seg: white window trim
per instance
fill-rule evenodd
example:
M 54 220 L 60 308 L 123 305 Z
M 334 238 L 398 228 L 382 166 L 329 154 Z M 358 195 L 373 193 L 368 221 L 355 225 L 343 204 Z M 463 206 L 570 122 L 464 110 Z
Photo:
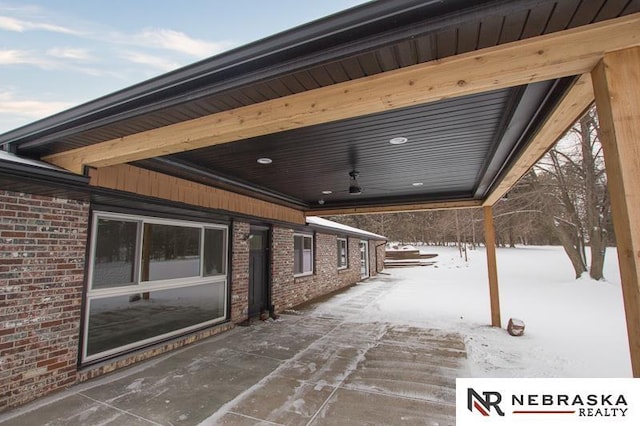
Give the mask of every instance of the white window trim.
M 315 265 L 315 261 L 314 234 L 304 233 L 294 233 L 294 257 L 295 255 L 295 237 L 311 238 L 311 271 L 306 271 L 299 273 L 295 273 L 294 269 L 294 278 L 310 276 L 314 274 Z M 303 251 L 304 249 L 304 242 L 303 244 Z M 295 263 L 295 258 L 294 261 Z
M 219 323 L 225 320 L 228 306 L 227 299 L 227 294 L 228 288 L 225 289 L 223 316 L 216 318 L 184 328 L 155 336 L 132 343 L 111 349 L 91 355 L 87 355 L 89 315 L 91 301 L 105 297 L 107 296 L 87 298 L 87 301 L 84 326 L 84 335 L 82 353 L 82 362 L 89 362 L 97 360 L 143 346 L 151 343 L 187 333 L 191 331 Z M 215 284 L 215 282 L 193 284 L 196 286 L 206 284 Z M 134 293 L 141 293 L 139 291 Z M 190 287 L 186 285 L 184 287 Z
M 343 270 L 348 269 L 349 265 L 349 258 L 348 239 L 343 237 L 337 237 L 337 243 L 336 241 L 337 246 L 341 241 L 344 241 L 345 245 L 345 265 L 340 265 L 340 257 L 338 254 L 337 265 L 337 269 L 339 270 Z
M 104 211 L 94 211 L 92 217 L 90 249 L 88 260 L 87 289 L 85 300 L 85 307 L 82 346 L 82 362 L 88 362 L 103 358 L 170 337 L 187 333 L 192 330 L 222 322 L 227 318 L 229 289 L 228 280 L 228 267 L 229 227 L 225 225 L 159 218 L 150 216 L 115 213 Z M 225 283 L 223 316 L 184 328 L 88 356 L 87 354 L 90 305 L 90 300 L 116 296 L 123 296 L 137 293 L 179 288 L 216 283 Z M 200 253 L 200 274 L 196 276 L 165 280 L 141 281 L 141 269 L 142 255 L 141 251 L 143 227 L 145 223 L 161 224 L 172 226 L 181 226 L 201 229 Z M 94 256 L 97 237 L 97 224 L 99 218 L 129 221 L 138 223 L 138 231 L 134 270 L 135 280 L 132 284 L 123 286 L 92 290 Z M 223 263 L 225 267 L 225 273 L 211 276 L 204 276 L 204 229 L 219 229 L 225 231 L 224 238 Z

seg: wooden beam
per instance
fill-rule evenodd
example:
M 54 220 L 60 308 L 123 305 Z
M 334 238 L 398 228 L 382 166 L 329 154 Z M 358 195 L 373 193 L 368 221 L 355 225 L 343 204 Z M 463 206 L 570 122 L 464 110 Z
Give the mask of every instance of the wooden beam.
M 493 47 L 312 90 L 199 118 L 48 156 L 45 160 L 75 172 L 81 172 L 83 165 L 102 167 L 211 146 L 257 136 L 450 98 L 590 72 L 604 53 L 640 44 L 640 13 L 564 31 Z
M 504 196 L 542 157 L 555 143 L 565 135 L 568 130 L 584 113 L 593 102 L 594 98 L 590 74 L 583 74 L 576 82 L 557 105 L 552 113 L 509 169 L 500 179 L 484 201 L 483 206 L 492 206 Z
M 302 211 L 235 193 L 152 171 L 128 165 L 118 165 L 103 168 L 90 170 L 90 185 L 138 194 L 206 208 L 236 213 L 249 216 L 298 224 L 305 224 L 306 220 Z
M 485 241 L 487 260 L 489 287 L 491 314 L 491 325 L 494 327 L 501 327 L 501 319 L 498 282 L 497 270 L 496 247 L 496 243 L 493 216 L 493 208 L 490 206 L 483 207 L 484 213 L 485 237 Z
M 393 213 L 432 210 L 440 210 L 462 208 L 476 208 L 481 206 L 481 200 L 464 200 L 460 201 L 449 201 L 429 202 L 399 205 L 377 206 L 349 207 L 339 208 L 331 208 L 317 209 L 305 211 L 305 216 L 324 216 L 347 215 L 353 215 L 377 213 Z
M 640 184 L 640 91 L 637 86 L 640 79 L 640 47 L 607 54 L 593 71 L 594 91 L 598 113 L 612 209 L 621 278 L 633 375 L 640 378 Z

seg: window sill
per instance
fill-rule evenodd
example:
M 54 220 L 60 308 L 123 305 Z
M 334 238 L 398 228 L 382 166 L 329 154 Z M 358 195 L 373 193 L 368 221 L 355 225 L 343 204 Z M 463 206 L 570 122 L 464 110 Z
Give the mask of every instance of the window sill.
M 313 272 L 305 272 L 307 273 L 295 274 L 294 275 L 294 279 L 301 278 L 309 277 L 314 275 Z

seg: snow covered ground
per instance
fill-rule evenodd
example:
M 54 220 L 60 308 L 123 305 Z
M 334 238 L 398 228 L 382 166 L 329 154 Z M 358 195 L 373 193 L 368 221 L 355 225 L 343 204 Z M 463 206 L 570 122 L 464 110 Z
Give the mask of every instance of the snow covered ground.
M 475 377 L 631 377 L 631 370 L 619 274 L 615 249 L 608 249 L 604 273 L 607 281 L 597 282 L 585 277 L 575 281 L 569 260 L 560 247 L 530 247 L 497 249 L 503 328 L 511 317 L 523 320 L 527 326 L 523 337 L 510 337 L 505 330 L 488 327 L 490 317 L 485 248 L 468 252 L 468 263 L 461 259 L 455 247 L 419 247 L 423 253 L 438 253 L 436 266 L 386 269 L 399 283 L 357 319 L 363 322 L 384 322 L 456 330 L 465 336 L 471 372 Z M 324 309 L 332 309 L 330 300 Z

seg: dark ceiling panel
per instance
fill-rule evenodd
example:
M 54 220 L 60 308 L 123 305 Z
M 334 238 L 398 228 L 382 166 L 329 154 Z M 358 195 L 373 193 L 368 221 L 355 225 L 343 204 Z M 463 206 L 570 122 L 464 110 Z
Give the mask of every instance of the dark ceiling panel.
M 305 91 L 305 89 L 301 83 L 296 79 L 294 75 L 291 75 L 278 79 L 279 83 L 280 81 L 284 87 L 286 87 L 288 92 L 292 94 L 299 93 Z
M 554 9 L 555 5 L 550 3 L 542 5 L 538 8 L 531 10 L 527 18 L 526 24 L 522 32 L 522 39 L 538 36 L 544 33 Z
M 623 14 L 627 14 L 636 13 L 640 12 L 640 0 L 631 0 L 628 5 L 624 8 Z
M 430 36 L 424 36 L 422 37 L 418 37 L 415 41 L 418 58 L 421 63 L 431 61 L 437 58 L 436 57 L 434 42 L 434 37 Z
M 497 45 L 500 38 L 504 17 L 502 16 L 488 16 L 481 20 L 480 28 L 480 32 L 478 44 L 478 49 L 481 49 Z
M 582 0 L 563 0 L 556 3 L 553 14 L 552 15 L 547 26 L 547 33 L 561 31 L 567 29 Z
M 461 28 L 458 31 L 458 41 L 457 52 L 458 54 L 467 52 L 472 51 L 477 49 L 478 42 L 479 36 L 480 24 L 481 23 L 477 22 Z
M 417 63 L 417 54 L 415 46 L 412 40 L 408 40 L 396 46 L 395 51 L 396 55 L 396 59 L 400 67 L 404 67 L 414 65 Z
M 334 83 L 338 83 L 343 82 L 349 80 L 348 75 L 340 62 L 331 62 L 333 63 L 325 64 L 324 68 Z
M 496 130 L 514 89 L 506 89 L 480 95 L 448 100 L 332 123 L 308 127 L 178 154 L 168 157 L 245 182 L 262 186 L 312 205 L 322 197 L 327 203 L 351 202 L 355 199 L 346 192 L 350 183 L 349 172 L 355 168 L 361 173 L 357 181 L 366 189 L 357 201 L 369 201 L 376 198 L 435 197 L 447 187 L 470 197 L 487 153 L 493 149 Z M 403 145 L 391 145 L 388 140 L 397 136 L 407 137 L 410 141 Z M 271 165 L 260 165 L 256 161 L 260 156 L 274 159 Z M 322 190 L 332 190 L 333 194 L 323 196 Z M 411 186 L 415 182 L 421 182 L 421 186 Z
M 596 18 L 599 21 L 613 18 L 621 15 L 626 7 L 632 2 L 629 0 L 610 0 L 605 2 L 603 6 L 600 10 Z
M 348 58 L 342 61 L 342 66 L 345 71 L 347 75 L 349 80 L 352 80 L 364 77 L 367 74 L 363 70 L 357 58 L 353 57 L 354 58 Z
M 306 90 L 311 90 L 321 87 L 318 83 L 308 71 L 301 71 L 293 75 L 296 79 L 303 87 Z
M 324 66 L 313 68 L 308 71 L 313 76 L 314 80 L 318 82 L 322 86 L 326 86 L 337 83 L 331 76 Z
M 606 0 L 583 0 L 577 10 L 571 22 L 571 27 L 575 27 L 587 24 L 593 22 L 596 16 L 598 15 Z
M 509 43 L 520 39 L 526 22 L 529 15 L 529 10 L 523 10 L 512 14 L 507 15 L 504 19 L 499 42 L 500 44 Z
M 360 55 L 358 59 L 363 70 L 366 75 L 370 75 L 377 74 L 382 72 L 382 68 L 381 68 L 376 55 L 374 52 L 370 52 L 363 55 Z
M 445 31 L 438 32 L 436 36 L 437 59 L 448 57 L 456 54 L 458 41 L 457 40 L 457 31 L 454 27 Z

